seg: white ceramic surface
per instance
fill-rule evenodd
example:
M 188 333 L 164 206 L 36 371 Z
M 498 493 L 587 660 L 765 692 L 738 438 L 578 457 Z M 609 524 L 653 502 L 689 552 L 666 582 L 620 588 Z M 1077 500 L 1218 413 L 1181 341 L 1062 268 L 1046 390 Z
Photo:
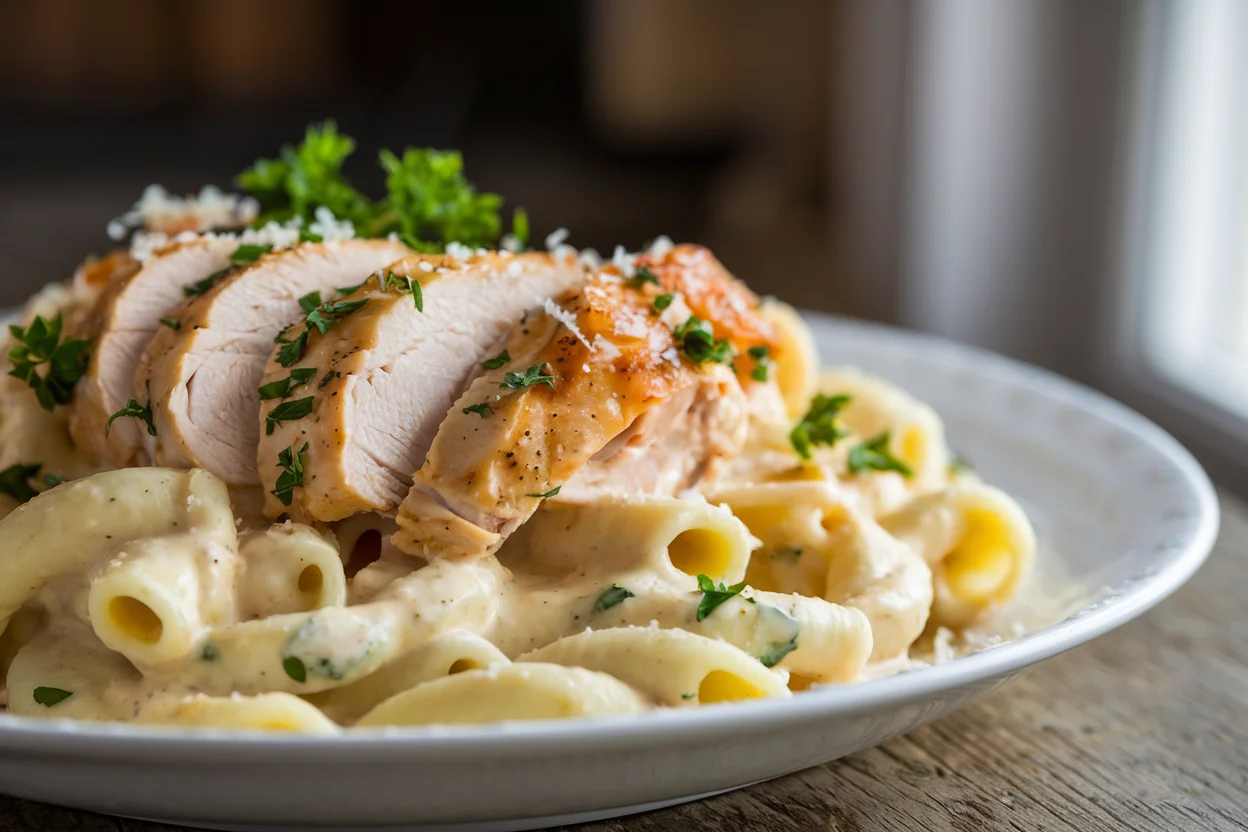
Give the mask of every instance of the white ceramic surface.
M 172 731 L 0 717 L 0 792 L 104 812 L 221 828 L 437 828 L 511 830 L 610 816 L 687 800 L 796 771 L 872 745 L 933 719 L 1000 685 L 1023 668 L 1089 640 L 1143 613 L 1187 580 L 1212 547 L 1218 523 L 1217 501 L 1206 476 L 1189 454 L 1158 427 L 1105 397 L 1041 371 L 1003 358 L 928 337 L 826 317 L 810 316 L 825 362 L 854 364 L 897 382 L 932 404 L 945 419 L 951 441 L 992 482 L 1018 496 L 1037 521 L 1046 557 L 1061 556 L 1077 612 L 1010 643 L 934 667 L 849 686 L 818 690 L 787 701 L 766 701 L 607 719 L 448 729 L 391 729 L 329 739 Z

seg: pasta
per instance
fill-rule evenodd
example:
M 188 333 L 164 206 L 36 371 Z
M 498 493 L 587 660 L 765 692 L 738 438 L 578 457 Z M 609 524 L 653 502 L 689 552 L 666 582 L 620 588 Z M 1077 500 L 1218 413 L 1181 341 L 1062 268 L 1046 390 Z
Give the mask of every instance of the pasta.
M 821 369 L 812 335 L 792 306 L 755 297 L 704 249 L 661 240 L 643 253 L 617 252 L 609 264 L 557 244 L 551 252 L 483 252 L 446 239 L 446 254 L 414 254 L 378 271 L 400 240 L 352 240 L 354 228 L 318 213 L 311 238 L 301 219 L 243 231 L 151 239 L 111 261 L 116 268 L 39 295 L 9 335 L 13 371 L 0 385 L 0 702 L 15 716 L 334 736 L 358 728 L 598 717 L 804 695 L 813 686 L 846 684 L 908 663 L 911 648 L 938 633 L 981 625 L 1017 595 L 1035 558 L 1035 533 L 1018 502 L 955 464 L 939 416 L 904 390 L 852 368 Z M 119 380 L 93 364 L 91 402 L 73 399 L 93 347 L 112 330 L 155 334 Z M 192 275 L 195 257 L 173 258 L 179 244 L 210 239 L 214 266 Z M 128 282 L 136 272 L 178 304 L 166 310 Z M 209 409 L 189 392 L 197 372 L 204 388 L 229 392 Z M 173 467 L 120 467 L 95 455 L 105 446 L 113 459 L 169 462 Z M 245 320 L 249 329 L 221 346 L 208 334 Z M 128 403 L 97 427 L 101 395 Z

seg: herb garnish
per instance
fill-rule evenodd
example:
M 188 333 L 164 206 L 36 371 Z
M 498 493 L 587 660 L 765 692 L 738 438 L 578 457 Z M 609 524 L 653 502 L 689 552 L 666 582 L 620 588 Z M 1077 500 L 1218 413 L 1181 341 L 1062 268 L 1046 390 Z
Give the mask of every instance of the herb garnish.
M 301 309 L 306 315 L 311 313 L 323 303 L 321 294 L 317 289 L 299 298 L 298 303 Z
M 50 488 L 55 488 L 64 482 L 65 479 L 55 474 L 48 473 L 42 479 L 43 483 Z
M 367 304 L 369 299 L 365 298 L 360 300 L 331 302 L 325 303 L 311 310 L 308 314 L 306 319 L 308 327 L 315 327 L 321 334 L 325 334 L 331 327 L 343 318 Z
M 745 580 L 726 587 L 722 580 L 717 587 L 710 577 L 704 574 L 698 574 L 697 579 L 699 589 L 704 593 L 697 609 L 696 620 L 700 622 L 710 615 L 715 609 L 734 596 L 739 595 L 746 586 Z
M 273 245 L 241 244 L 235 250 L 229 257 L 231 264 L 235 266 L 242 266 L 253 262 L 257 260 L 263 255 L 273 250 Z
M 271 492 L 283 505 L 290 506 L 293 498 L 293 488 L 304 486 L 304 478 L 306 455 L 309 445 L 306 441 L 300 450 L 295 451 L 293 445 L 281 451 L 278 456 L 278 467 L 283 470 L 275 482 L 275 489 Z
M 183 287 L 184 294 L 189 297 L 192 297 L 204 294 L 211 290 L 220 279 L 232 271 L 232 267 L 226 267 L 213 273 L 202 279 L 193 283 Z
M 37 496 L 38 492 L 29 484 L 28 480 L 35 478 L 41 469 L 41 464 L 26 465 L 18 463 L 0 471 L 0 493 L 6 494 L 14 499 L 19 503 L 24 503 Z
M 308 416 L 313 410 L 314 397 L 309 396 L 305 398 L 283 402 L 275 407 L 266 416 L 266 435 L 271 435 L 276 427 L 283 422 L 297 420 Z
M 216 662 L 220 657 L 220 651 L 213 642 L 210 641 L 205 643 L 200 656 L 200 660 L 207 662 Z
M 142 405 L 135 399 L 131 398 L 124 407 L 111 415 L 106 422 L 105 431 L 106 438 L 109 435 L 113 421 L 118 418 L 125 417 L 137 417 L 145 423 L 149 435 L 156 436 L 157 432 L 153 422 L 153 415 L 150 403 Z
M 696 363 L 730 363 L 733 357 L 732 345 L 727 340 L 716 340 L 713 335 L 713 330 L 709 323 L 691 315 L 685 322 L 676 328 L 674 335 L 680 347 L 690 359 Z
M 420 283 L 412 278 L 398 275 L 391 271 L 386 273 L 384 277 L 379 279 L 380 286 L 383 292 L 393 288 L 402 293 L 412 293 L 414 303 L 417 310 L 423 313 L 423 293 Z
M 55 406 L 71 402 L 73 386 L 85 372 L 87 367 L 89 341 L 82 339 L 67 339 L 59 343 L 63 325 L 63 316 L 59 314 L 50 322 L 37 315 L 27 328 L 11 324 L 9 329 L 17 344 L 10 349 L 9 356 L 12 367 L 9 375 L 24 381 L 33 390 L 40 405 L 48 412 L 52 412 Z M 47 363 L 45 375 L 40 376 L 36 368 Z
M 292 388 L 308 381 L 317 373 L 316 368 L 296 368 L 291 370 L 287 378 L 268 383 L 258 388 L 259 395 L 261 400 L 283 399 L 289 396 Z
M 530 226 L 527 212 L 523 207 L 518 207 L 513 210 L 512 223 L 512 234 L 516 239 L 521 250 L 526 246 L 530 235 Z
M 461 409 L 462 414 L 477 413 L 482 419 L 492 415 L 492 408 L 486 401 L 480 403 L 468 406 Z
M 632 288 L 640 288 L 647 284 L 652 284 L 658 286 L 662 286 L 659 279 L 647 266 L 643 265 L 637 267 L 635 271 L 634 276 L 629 279 L 629 286 Z
M 597 598 L 591 610 L 591 615 L 596 615 L 612 608 L 629 598 L 635 597 L 634 593 L 625 588 L 612 584 L 601 592 Z
M 790 442 L 799 456 L 804 460 L 811 460 L 813 446 L 819 444 L 832 446 L 840 439 L 848 435 L 836 422 L 839 413 L 851 400 L 850 396 L 842 394 L 831 396 L 817 394 L 813 399 L 807 412 L 790 432 Z
M 56 705 L 72 696 L 73 692 L 53 687 L 43 686 L 38 686 L 33 689 L 32 696 L 36 703 L 45 707 L 51 707 Z
M 277 352 L 277 359 L 279 364 L 284 367 L 289 367 L 301 360 L 306 349 L 306 345 L 308 337 L 308 330 L 306 329 L 294 340 L 282 342 L 285 345 Z
M 178 319 L 170 317 L 159 318 L 159 323 L 176 331 L 180 330 L 180 322 Z
M 857 445 L 851 449 L 848 459 L 848 466 L 851 472 L 856 474 L 866 470 L 883 471 L 894 471 L 905 477 L 912 477 L 914 472 L 907 464 L 893 456 L 889 449 L 890 431 L 885 431 L 874 439 Z
M 349 295 L 362 288 L 372 276 L 370 274 L 370 277 L 359 283 L 352 286 L 340 287 L 335 290 L 339 294 L 344 296 Z
M 766 668 L 772 668 L 797 647 L 797 641 L 798 635 L 794 634 L 791 639 L 785 642 L 779 642 L 771 644 L 758 659 Z
M 527 494 L 526 496 L 535 498 L 544 499 L 558 495 L 561 489 L 561 486 L 557 486 L 552 489 L 544 493 L 537 493 Z
M 663 311 L 670 307 L 675 297 L 674 293 L 665 293 L 657 296 L 654 301 L 653 305 L 658 311 Z
M 508 350 L 505 350 L 493 358 L 485 360 L 482 364 L 483 368 L 489 370 L 497 369 L 503 366 L 511 360 Z
M 301 683 L 306 682 L 307 674 L 306 666 L 299 658 L 292 656 L 288 656 L 283 659 L 282 664 L 284 670 L 289 677 L 295 681 Z
M 695 697 L 695 693 L 691 692 L 681 693 L 681 698 L 685 700 L 690 700 Z
M 748 354 L 757 362 L 751 372 L 751 377 L 754 381 L 765 382 L 769 379 L 769 372 L 772 364 L 772 360 L 769 356 L 769 350 L 767 346 L 763 345 L 758 345 L 748 348 Z
M 553 388 L 555 386 L 553 376 L 542 374 L 543 364 L 536 364 L 526 369 L 523 373 L 511 372 L 506 373 L 503 380 L 499 385 L 500 388 L 509 389 L 521 389 L 544 383 Z

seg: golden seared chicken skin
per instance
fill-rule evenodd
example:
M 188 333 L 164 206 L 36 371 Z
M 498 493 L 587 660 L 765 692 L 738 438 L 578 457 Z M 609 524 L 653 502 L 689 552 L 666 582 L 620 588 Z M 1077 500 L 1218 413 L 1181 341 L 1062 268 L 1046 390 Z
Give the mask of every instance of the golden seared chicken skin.
M 670 284 L 654 285 L 652 272 L 625 277 L 609 265 L 581 287 L 526 315 L 514 329 L 498 364 L 483 372 L 453 406 L 398 512 L 395 546 L 423 557 L 463 557 L 491 553 L 547 499 L 578 500 L 604 490 L 630 493 L 673 494 L 694 487 L 713 475 L 719 461 L 741 450 L 748 420 L 746 396 L 730 366 L 734 348 L 713 333 L 690 336 L 690 311 L 679 298 L 665 297 Z M 699 287 L 704 309 L 732 312 L 722 332 L 745 344 L 765 342 L 767 325 L 752 318 L 747 300 L 717 302 L 716 280 L 725 298 L 744 289 L 721 267 L 715 276 L 707 265 Z M 664 273 L 674 287 L 677 265 L 664 262 Z

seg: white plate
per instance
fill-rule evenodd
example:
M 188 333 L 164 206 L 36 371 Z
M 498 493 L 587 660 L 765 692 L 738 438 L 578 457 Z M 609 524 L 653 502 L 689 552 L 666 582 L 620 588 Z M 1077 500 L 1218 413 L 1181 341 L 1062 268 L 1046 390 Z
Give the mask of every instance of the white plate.
M 813 691 L 787 701 L 767 701 L 655 713 L 634 717 L 449 729 L 392 729 L 327 739 L 175 731 L 0 717 L 0 792 L 103 812 L 221 828 L 436 828 L 514 830 L 618 815 L 687 800 L 793 772 L 886 740 L 936 718 L 1005 682 L 1023 668 L 1096 637 L 1143 613 L 1186 581 L 1207 556 L 1215 537 L 1219 511 L 1208 478 L 1188 453 L 1157 426 L 1105 397 L 1039 370 L 980 351 L 897 330 L 811 315 L 825 363 L 853 364 L 893 380 L 932 404 L 945 418 L 951 440 L 992 481 L 1018 497 L 1037 520 L 1046 558 L 1060 557 L 1076 613 L 1010 643 L 944 664 L 855 685 Z

